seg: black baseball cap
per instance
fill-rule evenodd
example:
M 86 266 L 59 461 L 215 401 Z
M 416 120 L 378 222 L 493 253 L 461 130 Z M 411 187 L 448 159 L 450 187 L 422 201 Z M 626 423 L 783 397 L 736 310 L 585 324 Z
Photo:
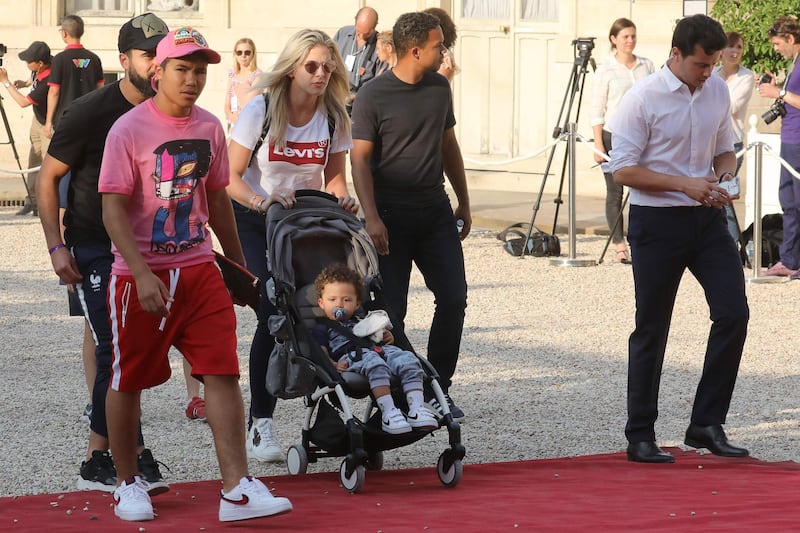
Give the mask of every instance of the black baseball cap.
M 19 58 L 24 61 L 29 62 L 41 61 L 47 63 L 51 60 L 51 51 L 49 46 L 45 42 L 39 41 L 33 41 L 29 47 L 18 54 Z
M 165 22 L 154 14 L 150 13 L 146 13 L 135 17 L 124 24 L 119 31 L 118 44 L 119 53 L 124 53 L 131 49 L 142 50 L 151 50 L 155 49 L 160 41 L 169 31 Z

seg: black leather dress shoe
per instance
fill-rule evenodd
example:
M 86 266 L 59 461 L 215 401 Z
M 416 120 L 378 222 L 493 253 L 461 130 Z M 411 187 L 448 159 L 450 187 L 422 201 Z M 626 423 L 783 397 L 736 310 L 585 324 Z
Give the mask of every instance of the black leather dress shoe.
M 629 443 L 627 450 L 627 455 L 628 461 L 648 463 L 675 463 L 675 458 L 670 454 L 665 452 L 658 447 L 654 441 L 642 441 L 644 442 Z
M 714 454 L 719 456 L 732 457 L 746 457 L 750 455 L 747 449 L 731 445 L 728 440 L 721 425 L 700 426 L 691 423 L 686 432 L 685 444 L 697 448 L 706 448 Z

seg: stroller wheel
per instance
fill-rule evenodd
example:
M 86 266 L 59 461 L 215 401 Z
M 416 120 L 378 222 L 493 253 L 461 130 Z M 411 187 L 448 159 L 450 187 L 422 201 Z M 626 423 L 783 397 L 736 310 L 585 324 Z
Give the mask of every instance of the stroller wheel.
M 347 463 L 346 459 L 342 461 L 340 468 L 340 480 L 344 489 L 350 493 L 356 493 L 360 492 L 364 485 L 365 481 L 365 467 L 361 465 L 356 466 L 351 476 L 346 476 Z
M 377 451 L 368 455 L 366 463 L 366 469 L 376 471 L 382 469 L 384 464 L 384 455 L 382 451 Z
M 288 471 L 290 475 L 304 474 L 307 472 L 308 460 L 307 452 L 303 446 L 295 444 L 288 449 L 286 462 Z
M 452 459 L 452 454 L 450 450 L 447 450 L 439 456 L 437 463 L 437 474 L 442 484 L 447 487 L 455 487 L 461 480 L 463 473 L 463 465 L 461 459 Z

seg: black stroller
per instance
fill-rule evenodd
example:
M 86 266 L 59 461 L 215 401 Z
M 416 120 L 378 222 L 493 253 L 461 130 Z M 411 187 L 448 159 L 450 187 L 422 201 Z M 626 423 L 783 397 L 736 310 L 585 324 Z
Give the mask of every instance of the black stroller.
M 269 207 L 267 217 L 268 262 L 272 276 L 267 282 L 267 293 L 280 314 L 270 319 L 270 330 L 276 338 L 276 347 L 271 355 L 268 374 L 268 387 L 273 394 L 283 398 L 304 396 L 305 410 L 301 443 L 292 445 L 287 451 L 287 466 L 290 474 L 306 473 L 308 464 L 326 457 L 343 457 L 340 468 L 340 480 L 346 491 L 357 494 L 364 486 L 366 469 L 379 470 L 383 465 L 383 452 L 415 442 L 430 434 L 431 430 L 418 429 L 398 435 L 382 432 L 379 410 L 371 399 L 362 420 L 353 415 L 348 398 L 366 398 L 371 395 L 367 377 L 351 372 L 339 373 L 332 362 L 312 337 L 311 331 L 318 317 L 325 316 L 317 304 L 314 281 L 319 272 L 330 263 L 343 263 L 358 271 L 364 279 L 367 294 L 362 298 L 364 311 L 380 308 L 391 312 L 384 303 L 377 254 L 360 220 L 340 207 L 333 196 L 317 191 L 297 191 L 295 207 L 287 210 L 277 203 Z M 437 459 L 437 475 L 446 487 L 456 486 L 462 477 L 465 448 L 461 442 L 460 426 L 450 415 L 435 369 L 425 359 L 418 357 L 425 373 L 425 387 L 430 389 L 446 411 L 439 419 L 439 428 L 447 428 L 450 446 Z M 413 351 L 404 333 L 396 327 L 392 330 L 397 345 Z M 275 374 L 284 382 L 289 381 L 294 390 L 275 386 Z M 405 408 L 405 398 L 392 389 L 397 407 Z

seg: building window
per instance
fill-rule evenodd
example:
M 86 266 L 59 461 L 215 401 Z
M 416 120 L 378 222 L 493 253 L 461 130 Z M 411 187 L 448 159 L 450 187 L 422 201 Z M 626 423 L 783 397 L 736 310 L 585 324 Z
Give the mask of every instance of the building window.
M 463 0 L 462 7 L 462 17 L 466 19 L 498 19 L 509 20 L 511 11 L 511 4 L 510 0 Z
M 558 0 L 522 0 L 520 6 L 521 10 L 520 17 L 522 20 L 533 21 L 558 21 L 559 10 L 558 9 Z
M 81 12 L 93 11 L 115 11 L 132 12 L 132 0 L 67 0 L 66 5 L 66 10 L 67 14 L 81 14 Z
M 200 0 L 151 0 L 148 4 L 147 9 L 151 11 L 198 11 Z
M 691 16 L 697 14 L 707 14 L 707 0 L 684 0 L 683 5 L 683 12 L 684 16 Z
M 134 11 L 135 0 L 66 0 L 65 4 L 66 14 L 84 14 L 96 16 L 117 16 L 122 12 L 131 15 Z M 148 0 L 145 2 L 147 11 L 171 12 L 180 11 L 186 12 L 191 11 L 195 12 L 199 10 L 200 0 Z

